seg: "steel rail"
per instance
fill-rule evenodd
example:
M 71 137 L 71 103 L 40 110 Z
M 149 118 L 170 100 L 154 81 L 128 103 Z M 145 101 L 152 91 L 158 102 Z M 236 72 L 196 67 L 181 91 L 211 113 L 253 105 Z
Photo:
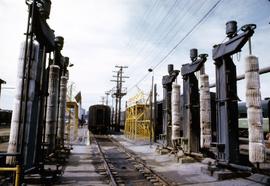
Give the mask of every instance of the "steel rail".
M 108 139 L 109 139 L 116 145 L 122 149 L 128 156 L 139 164 L 145 169 L 149 172 L 154 175 L 163 186 L 169 186 L 174 185 L 174 184 L 170 182 L 160 175 L 153 170 L 138 158 L 131 154 L 127 148 L 123 146 L 123 145 L 113 138 L 112 137 L 108 137 Z
M 113 176 L 112 172 L 108 164 L 108 162 L 107 162 L 103 152 L 100 146 L 100 145 L 96 139 L 95 135 L 93 135 L 93 136 L 98 147 L 99 152 L 102 157 L 102 159 L 104 163 L 105 168 L 107 173 L 110 177 L 111 181 L 111 185 L 113 186 L 117 186 L 117 184 L 114 177 Z

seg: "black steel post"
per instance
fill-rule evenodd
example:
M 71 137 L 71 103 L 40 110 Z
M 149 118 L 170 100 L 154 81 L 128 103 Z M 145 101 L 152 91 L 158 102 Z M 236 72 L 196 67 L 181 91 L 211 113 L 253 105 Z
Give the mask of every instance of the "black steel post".
M 172 84 L 176 79 L 179 73 L 179 70 L 174 70 L 173 66 L 174 65 L 170 64 L 168 66 L 168 71 L 169 75 L 168 75 L 163 76 L 162 80 L 163 90 L 163 131 L 166 137 L 166 146 L 172 146 L 171 139 L 171 98 Z
M 216 115 L 217 145 L 218 160 L 233 163 L 238 163 L 239 159 L 239 150 L 238 127 L 238 107 L 237 86 L 236 82 L 237 80 L 236 71 L 236 67 L 233 62 L 231 55 L 241 51 L 241 49 L 248 41 L 253 34 L 256 27 L 257 26 L 253 24 L 245 25 L 240 29 L 244 32 L 240 34 L 237 33 L 237 21 L 231 21 L 226 23 L 226 34 L 229 39 L 227 42 L 219 44 L 214 46 L 212 53 L 212 57 L 215 62 L 216 68 Z
M 217 139 L 219 147 L 217 148 L 223 149 L 219 153 L 219 157 L 224 157 L 224 161 L 234 162 L 238 162 L 239 158 L 238 125 L 238 103 L 236 81 L 236 68 L 230 56 L 227 56 L 220 60 L 215 62 L 216 68 L 216 82 L 217 86 L 216 93 L 217 123 Z
M 2 84 L 6 84 L 6 82 L 4 80 L 0 79 L 0 99 L 1 97 L 1 92 Z
M 24 62 L 24 66 L 22 82 L 22 92 L 26 91 L 25 92 L 25 94 L 21 94 L 20 113 L 20 125 L 22 125 L 22 129 L 21 131 L 20 129 L 18 134 L 20 134 L 19 139 L 20 144 L 19 149 L 21 156 L 19 161 L 21 166 L 22 165 L 24 164 L 24 152 L 23 154 L 24 148 L 25 132 L 26 128 L 27 116 L 27 110 L 28 112 L 27 105 L 28 97 L 29 87 L 31 63 L 33 50 L 33 40 L 34 42 L 33 36 L 34 38 L 33 29 L 34 14 L 35 8 L 36 0 L 33 0 L 31 8 L 31 24 L 27 25 L 30 27 L 30 44 L 29 49 L 30 49 L 28 58 L 28 48 L 25 48 L 26 52 L 25 51 Z M 24 101 L 24 107 L 23 109 L 24 113 L 22 113 L 21 114 L 23 105 L 22 106 L 23 99 Z M 27 80 L 26 81 L 24 86 L 25 78 Z M 26 40 L 26 43 L 28 43 L 28 40 Z M 26 44 L 26 47 L 28 47 L 28 44 Z M 26 78 L 25 77 L 26 74 L 26 77 Z
M 198 53 L 197 49 L 191 49 L 190 52 L 190 56 L 192 63 L 184 64 L 181 69 L 181 73 L 183 77 L 183 102 L 184 108 L 183 106 L 184 122 L 183 130 L 184 138 L 185 136 L 188 140 L 188 150 L 187 148 L 188 153 L 189 153 L 193 152 L 198 153 L 200 149 L 200 102 L 199 95 L 198 80 L 194 73 L 200 70 L 202 66 L 203 66 L 207 59 L 208 54 L 200 54 L 198 57 Z
M 47 47 L 43 46 L 42 53 L 41 70 L 40 81 L 39 92 L 40 90 L 39 99 L 39 112 L 38 125 L 37 142 L 36 146 L 37 152 L 35 161 L 36 163 L 41 162 L 43 156 L 42 143 L 42 132 L 44 123 L 43 120 L 44 110 L 45 96 L 46 98 L 44 87 L 45 89 L 46 77 L 46 48 Z

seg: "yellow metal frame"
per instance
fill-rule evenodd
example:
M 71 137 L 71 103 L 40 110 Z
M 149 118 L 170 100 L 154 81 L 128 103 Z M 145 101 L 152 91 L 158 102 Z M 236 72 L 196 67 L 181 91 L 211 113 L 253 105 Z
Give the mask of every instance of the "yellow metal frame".
M 20 165 L 16 165 L 16 167 L 0 167 L 0 172 L 15 172 L 16 176 L 15 177 L 15 186 L 19 186 L 20 184 L 20 179 L 21 169 Z
M 74 108 L 75 114 L 74 112 L 75 118 L 74 134 L 74 139 L 76 140 L 78 136 L 78 129 L 79 119 L 78 106 L 77 102 L 76 102 L 68 101 L 70 102 L 66 102 L 66 107 L 69 111 L 72 108 Z M 70 140 L 70 131 L 71 123 L 69 123 L 67 127 L 68 139 L 69 142 Z
M 126 118 L 124 132 L 125 136 L 131 139 L 149 139 L 150 137 L 150 130 L 152 130 L 152 135 L 153 133 L 153 129 L 154 128 L 150 127 L 150 114 L 149 105 L 145 104 L 136 104 L 126 109 Z

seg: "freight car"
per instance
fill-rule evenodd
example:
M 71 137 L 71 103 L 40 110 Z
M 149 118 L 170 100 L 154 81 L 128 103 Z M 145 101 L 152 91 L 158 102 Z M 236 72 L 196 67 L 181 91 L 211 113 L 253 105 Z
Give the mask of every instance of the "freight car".
M 103 105 L 93 105 L 89 107 L 88 120 L 88 130 L 95 134 L 105 134 L 109 132 L 110 122 L 111 114 L 111 110 L 109 106 Z

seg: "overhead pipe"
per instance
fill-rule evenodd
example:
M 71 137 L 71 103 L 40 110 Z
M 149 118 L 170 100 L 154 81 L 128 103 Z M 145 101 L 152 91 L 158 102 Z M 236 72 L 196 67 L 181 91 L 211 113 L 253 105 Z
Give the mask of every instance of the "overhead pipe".
M 269 73 L 270 71 L 270 66 L 267 67 L 259 69 L 259 74 L 261 75 L 262 74 Z M 237 81 L 245 79 L 245 74 L 243 74 L 238 76 L 237 77 Z M 213 88 L 216 87 L 216 83 L 213 83 L 209 85 L 209 88 Z

